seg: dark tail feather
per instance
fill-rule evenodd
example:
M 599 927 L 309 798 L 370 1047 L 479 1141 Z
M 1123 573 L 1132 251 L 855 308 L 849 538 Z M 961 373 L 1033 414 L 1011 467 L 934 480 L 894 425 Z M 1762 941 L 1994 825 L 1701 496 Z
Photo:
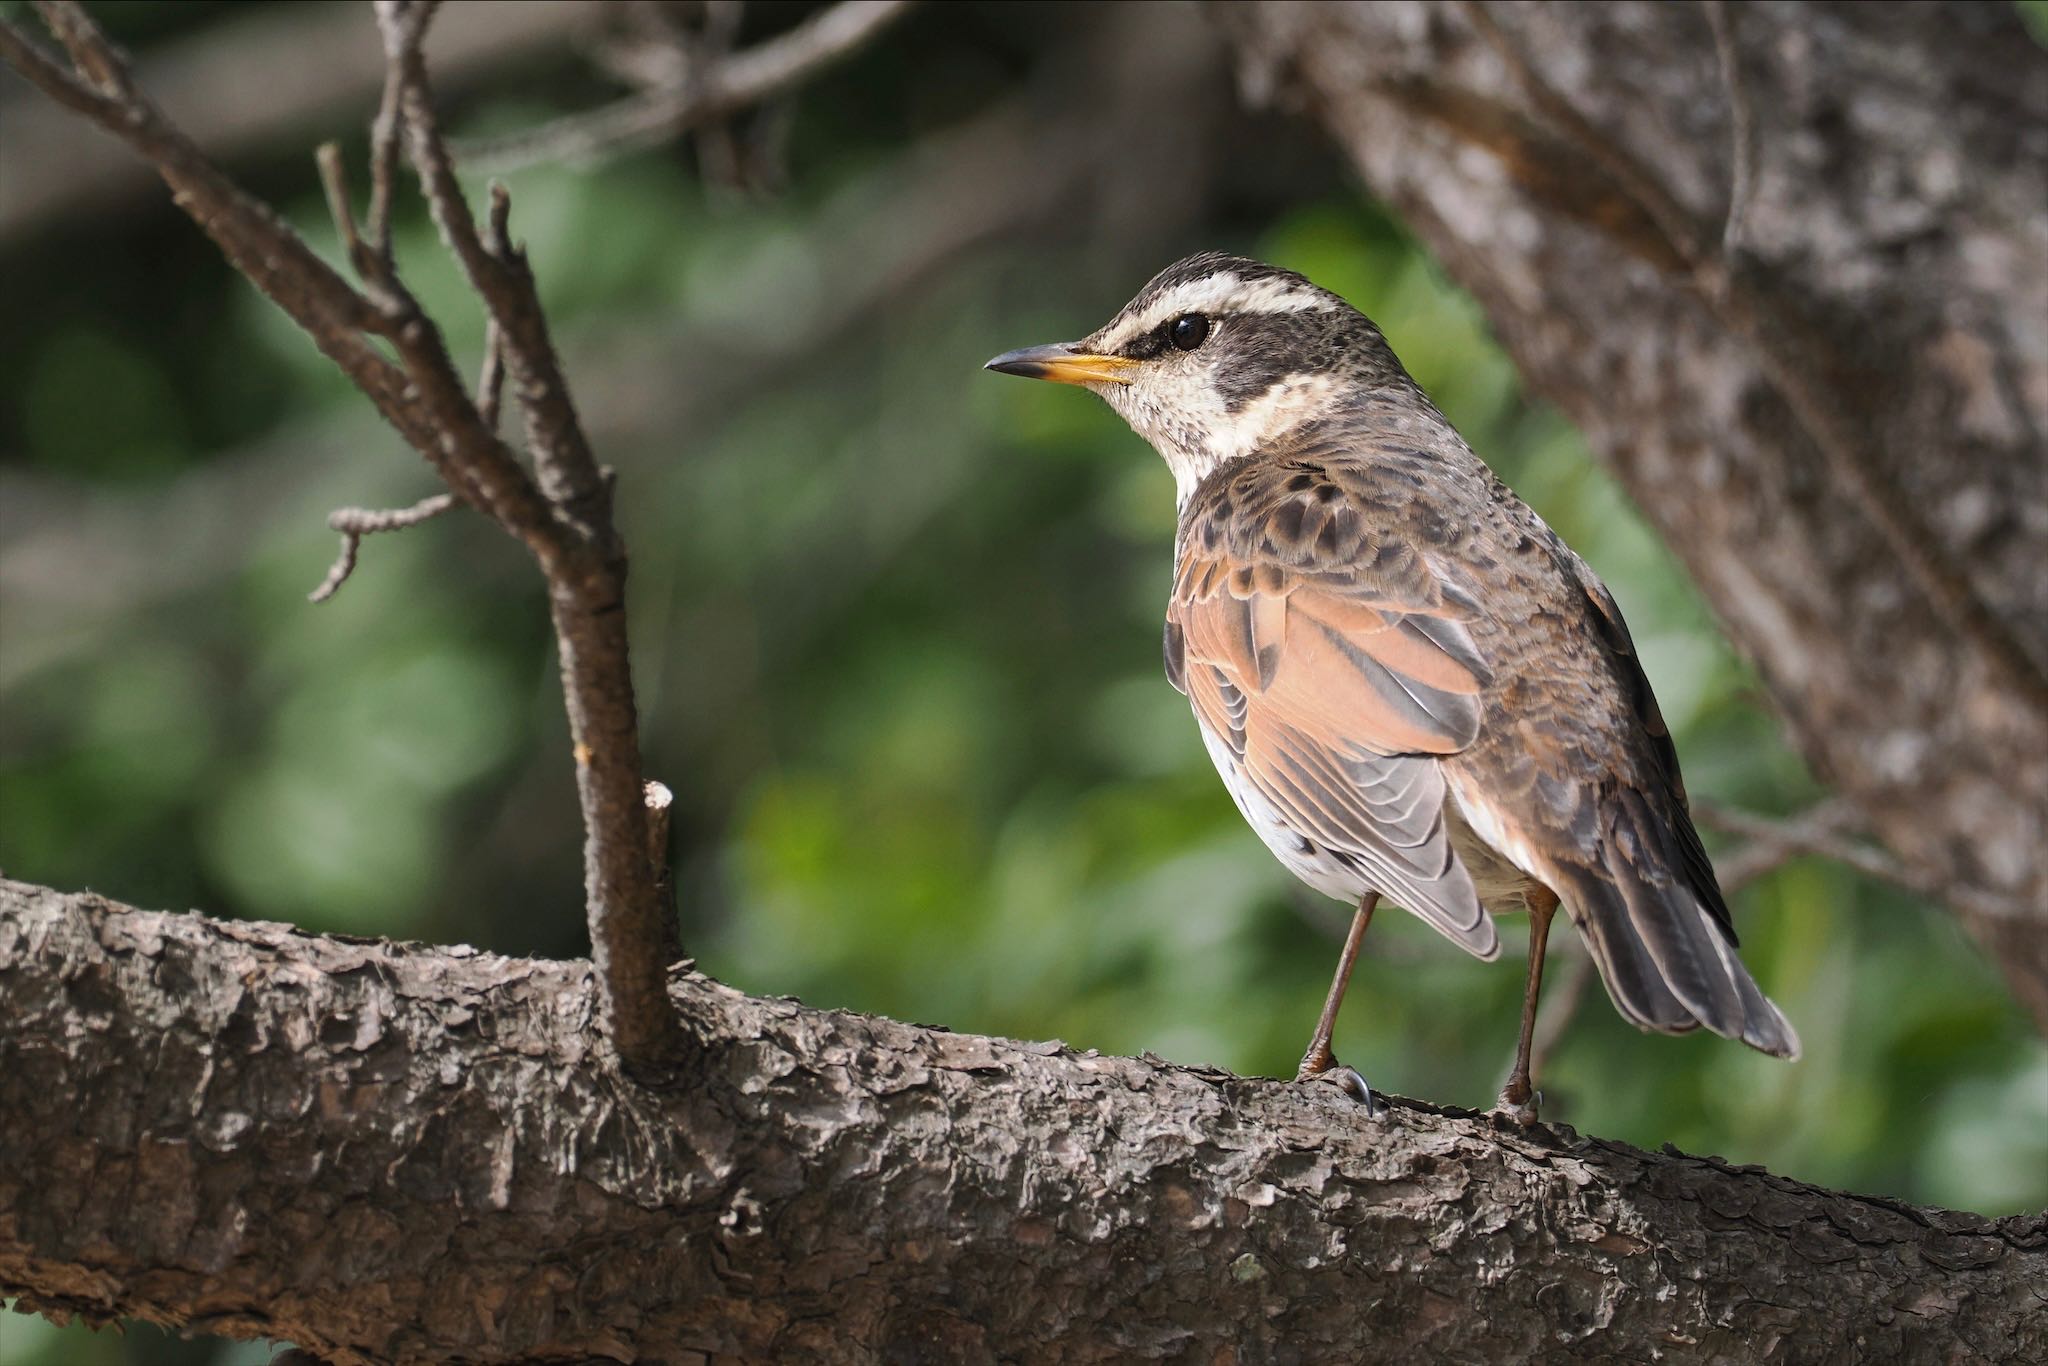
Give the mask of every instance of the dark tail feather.
M 1591 869 L 1570 866 L 1557 868 L 1549 881 L 1583 938 L 1620 1015 L 1642 1030 L 1678 1034 L 1697 1028 L 1699 1021 L 1672 992 L 1638 932 L 1619 893 L 1603 876 Z
M 1634 800 L 1616 802 L 1612 822 L 1603 842 L 1604 867 L 1565 867 L 1553 888 L 1572 911 L 1618 1010 L 1640 1028 L 1673 1034 L 1701 1026 L 1776 1056 L 1796 1059 L 1800 1050 L 1797 1034 L 1776 1006 L 1765 997 L 1736 955 L 1732 934 L 1708 906 L 1721 904 L 1717 887 L 1704 899 L 1693 887 L 1675 837 Z

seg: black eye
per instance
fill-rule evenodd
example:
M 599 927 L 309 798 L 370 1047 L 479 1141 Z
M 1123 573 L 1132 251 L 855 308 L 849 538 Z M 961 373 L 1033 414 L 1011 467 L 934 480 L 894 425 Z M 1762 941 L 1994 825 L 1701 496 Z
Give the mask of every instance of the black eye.
M 1169 326 L 1169 338 L 1174 346 L 1183 351 L 1192 351 L 1202 345 L 1209 334 L 1210 326 L 1208 319 L 1201 314 L 1188 314 L 1175 319 Z

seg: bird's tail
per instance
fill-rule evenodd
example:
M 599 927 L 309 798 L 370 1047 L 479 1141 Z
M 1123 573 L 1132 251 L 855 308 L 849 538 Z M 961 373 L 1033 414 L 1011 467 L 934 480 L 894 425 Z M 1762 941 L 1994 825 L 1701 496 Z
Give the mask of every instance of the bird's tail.
M 1626 798 L 1611 805 L 1597 865 L 1572 864 L 1554 867 L 1552 884 L 1586 942 L 1618 1011 L 1641 1029 L 1682 1034 L 1700 1026 L 1778 1057 L 1797 1059 L 1801 1048 L 1797 1033 L 1778 1007 L 1765 996 L 1735 953 L 1736 942 L 1718 886 L 1683 810 L 1671 821 L 1658 820 L 1642 802 Z

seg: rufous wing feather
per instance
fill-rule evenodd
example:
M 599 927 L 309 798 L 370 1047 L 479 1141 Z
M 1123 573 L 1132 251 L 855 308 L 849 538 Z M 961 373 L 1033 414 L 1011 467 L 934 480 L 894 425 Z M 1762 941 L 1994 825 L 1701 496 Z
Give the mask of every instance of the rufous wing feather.
M 1446 835 L 1444 782 L 1436 758 L 1469 745 L 1480 724 L 1484 668 L 1457 618 L 1462 611 L 1424 579 L 1412 585 L 1361 583 L 1350 571 L 1340 539 L 1321 535 L 1334 509 L 1309 498 L 1280 519 L 1298 552 L 1290 564 L 1281 545 L 1243 549 L 1198 536 L 1188 540 L 1168 615 L 1169 673 L 1184 687 L 1203 726 L 1226 744 L 1246 779 L 1306 837 L 1360 866 L 1374 886 L 1477 955 L 1491 958 L 1498 950 L 1496 933 Z M 1333 551 L 1319 566 L 1318 547 Z

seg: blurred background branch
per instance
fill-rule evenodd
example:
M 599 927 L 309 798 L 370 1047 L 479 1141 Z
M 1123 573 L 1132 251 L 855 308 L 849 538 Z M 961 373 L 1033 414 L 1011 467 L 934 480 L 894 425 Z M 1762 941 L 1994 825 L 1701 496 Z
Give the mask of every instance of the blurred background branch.
M 706 20 L 700 29 L 671 22 L 642 23 L 639 43 L 614 42 L 605 49 L 606 66 L 642 87 L 637 93 L 602 108 L 558 119 L 536 129 L 469 144 L 460 149 L 462 159 L 490 172 L 508 172 L 551 160 L 581 165 L 671 139 L 783 93 L 865 46 L 912 7 L 914 0 L 842 0 L 746 52 L 730 52 L 741 6 L 734 0 L 712 0 L 701 7 Z M 629 12 L 661 21 L 677 13 L 669 7 L 641 6 Z
M 218 158 L 229 159 L 303 147 L 308 131 L 338 118 L 353 119 L 383 83 L 382 53 L 360 41 L 364 16 L 358 0 L 309 0 L 287 5 L 238 7 L 150 53 L 136 77 L 174 124 Z M 93 211 L 117 210 L 153 189 L 150 168 L 78 120 L 15 87 L 0 92 L 0 122 L 8 154 L 7 173 L 0 177 L 0 250 L 61 219 Z M 443 84 L 458 89 L 476 78 L 556 47 L 591 20 L 592 7 L 575 0 L 463 0 L 436 26 L 432 56 Z

